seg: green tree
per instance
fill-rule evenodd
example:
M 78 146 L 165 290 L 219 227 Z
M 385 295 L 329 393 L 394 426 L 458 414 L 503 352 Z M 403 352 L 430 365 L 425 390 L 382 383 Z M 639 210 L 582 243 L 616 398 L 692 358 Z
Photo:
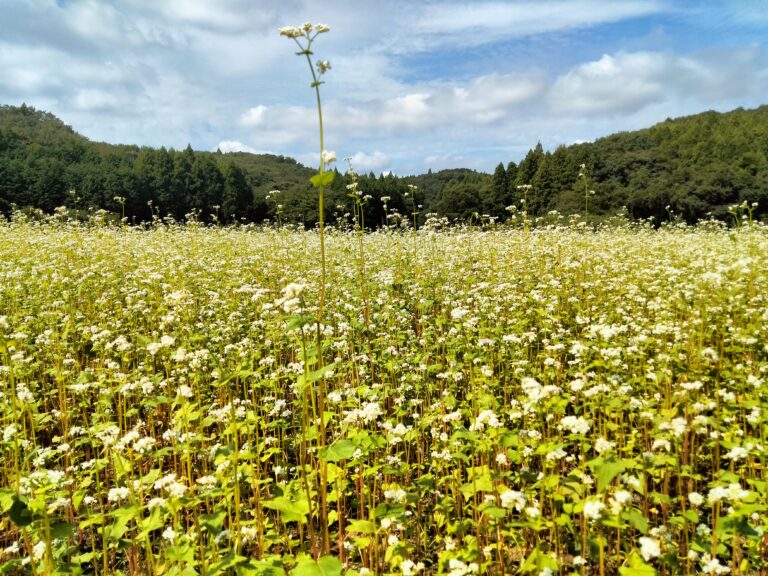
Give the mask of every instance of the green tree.
M 252 203 L 252 193 L 247 181 L 246 173 L 231 161 L 225 165 L 224 174 L 224 183 L 223 196 L 221 206 L 221 219 L 225 222 L 234 222 L 240 217 L 248 218 Z

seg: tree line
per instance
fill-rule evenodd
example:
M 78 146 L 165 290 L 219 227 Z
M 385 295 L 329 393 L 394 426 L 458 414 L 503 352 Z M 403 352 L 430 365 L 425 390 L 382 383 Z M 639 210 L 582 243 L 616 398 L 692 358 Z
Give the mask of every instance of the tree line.
M 615 134 L 589 143 L 559 147 L 550 153 L 537 143 L 520 162 L 500 162 L 492 174 L 465 169 L 452 169 L 412 176 L 362 174 L 356 177 L 365 225 L 369 228 L 406 222 L 420 225 L 429 216 L 464 221 L 474 218 L 501 221 L 524 211 L 530 217 L 544 216 L 554 210 L 565 215 L 576 213 L 598 218 L 624 210 L 632 218 L 652 218 L 658 222 L 677 216 L 691 222 L 707 217 L 728 218 L 730 206 L 741 203 L 756 204 L 755 217 L 768 215 L 768 105 L 754 110 L 739 109 L 728 113 L 710 112 L 663 122 L 645 130 Z M 60 206 L 83 210 L 104 209 L 138 222 L 169 216 L 181 221 L 190 216 L 206 221 L 237 222 L 281 221 L 313 226 L 317 221 L 316 198 L 308 181 L 314 171 L 289 158 L 264 154 L 195 152 L 188 146 L 182 151 L 90 142 L 50 113 L 25 106 L 0 106 L 0 211 L 7 213 L 14 207 L 34 207 L 49 212 Z M 354 176 L 338 172 L 328 191 L 325 220 L 350 225 L 353 202 L 349 189 Z

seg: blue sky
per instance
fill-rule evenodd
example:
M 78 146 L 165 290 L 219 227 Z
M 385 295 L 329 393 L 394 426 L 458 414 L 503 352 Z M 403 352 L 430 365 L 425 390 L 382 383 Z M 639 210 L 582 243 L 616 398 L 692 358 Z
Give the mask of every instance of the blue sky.
M 519 161 L 539 140 L 547 149 L 651 125 L 668 117 L 768 104 L 768 0 L 474 0 L 336 0 L 0 0 L 0 104 L 27 104 L 52 112 L 90 139 L 109 142 L 206 150 L 269 152 L 291 156 L 310 166 L 317 158 L 316 116 L 306 63 L 294 55 L 296 45 L 276 32 L 280 27 L 311 22 L 328 24 L 332 31 L 316 40 L 316 56 L 333 64 L 323 87 L 327 144 L 341 158 L 350 156 L 358 171 L 392 171 L 402 175 L 460 166 L 491 172 L 498 162 Z

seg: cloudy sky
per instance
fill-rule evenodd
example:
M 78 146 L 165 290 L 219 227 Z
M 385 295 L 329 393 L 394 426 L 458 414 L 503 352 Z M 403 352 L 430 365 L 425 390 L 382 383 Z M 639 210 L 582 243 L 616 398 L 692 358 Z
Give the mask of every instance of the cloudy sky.
M 768 102 L 768 0 L 753 0 L 91 0 L 0 0 L 0 104 L 25 103 L 56 114 L 79 132 L 97 141 L 205 150 L 242 150 L 289 155 L 311 166 L 317 156 L 317 121 L 307 62 L 294 55 L 296 46 L 276 30 L 308 21 L 328 24 L 332 29 L 315 42 L 316 57 L 332 62 L 322 89 L 326 127 L 326 146 L 341 158 L 351 156 L 358 171 L 392 171 L 403 175 L 454 166 L 491 171 L 498 162 L 519 161 L 538 140 L 546 149 L 648 126 L 664 119 L 703 111 L 753 107 Z

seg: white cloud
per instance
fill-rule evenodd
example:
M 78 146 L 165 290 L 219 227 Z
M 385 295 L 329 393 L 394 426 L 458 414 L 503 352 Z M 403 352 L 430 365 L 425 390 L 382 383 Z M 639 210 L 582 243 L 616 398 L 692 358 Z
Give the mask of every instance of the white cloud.
M 357 152 L 350 157 L 351 165 L 356 172 L 362 174 L 371 172 L 378 173 L 384 172 L 389 166 L 391 162 L 390 156 L 380 151 L 375 151 L 371 154 L 367 154 L 363 152 Z
M 262 0 L 219 0 L 212 2 L 205 0 L 143 0 L 128 0 L 128 3 L 140 8 L 154 12 L 165 20 L 228 33 L 257 29 L 260 30 L 271 29 L 278 25 L 282 13 L 291 9 L 295 10 L 299 5 L 296 1 L 284 0 L 279 4 Z
M 642 53 L 640 54 L 620 54 L 616 57 L 606 54 L 599 60 L 583 64 L 557 78 L 551 89 L 550 100 L 554 108 L 559 111 L 590 114 L 631 113 L 650 103 L 664 98 L 665 88 L 663 81 L 668 65 L 662 54 Z
M 457 125 L 488 125 L 509 119 L 518 107 L 531 103 L 546 91 L 545 79 L 541 72 L 523 75 L 492 75 L 482 76 L 464 84 L 427 87 L 388 99 L 378 99 L 350 104 L 337 101 L 329 102 L 324 108 L 324 124 L 334 138 L 353 138 L 365 132 L 381 135 L 415 134 L 428 129 L 451 128 Z M 239 119 L 243 125 L 254 129 L 253 138 L 275 140 L 284 143 L 306 140 L 317 130 L 317 111 L 309 107 L 280 105 L 266 106 L 261 104 L 247 110 Z
M 559 30 L 585 27 L 658 13 L 664 9 L 660 1 L 649 0 L 561 0 L 552 2 L 520 1 L 514 3 L 494 1 L 463 3 L 431 3 L 424 11 L 425 18 L 420 21 L 418 28 L 426 32 L 443 34 L 473 30 L 495 30 L 514 35 L 528 35 Z
M 504 38 L 517 38 L 552 32 L 586 28 L 659 13 L 667 9 L 660 0 L 557 0 L 548 2 L 534 1 L 503 2 L 497 1 L 463 2 L 439 2 L 426 4 L 422 9 L 410 6 L 409 15 L 412 10 L 417 12 L 413 20 L 417 25 L 405 27 L 411 33 L 398 38 L 400 51 L 431 50 L 444 45 L 478 46 L 499 41 Z M 399 50 L 393 43 L 387 43 L 389 49 Z
M 744 50 L 719 51 L 715 54 L 682 55 L 671 53 L 645 52 L 606 54 L 598 60 L 579 65 L 556 79 L 550 90 L 549 100 L 554 110 L 563 113 L 586 114 L 632 114 L 654 103 L 671 102 L 682 99 L 697 101 L 704 104 L 742 96 L 768 88 L 755 72 L 761 69 L 761 50 L 754 47 Z
M 277 27 L 322 18 L 333 30 L 315 44 L 316 57 L 331 60 L 333 67 L 322 87 L 327 147 L 339 150 L 339 157 L 353 154 L 360 170 L 392 170 L 402 174 L 459 165 L 492 170 L 500 160 L 518 159 L 539 139 L 545 147 L 598 137 L 619 130 L 640 128 L 670 116 L 761 104 L 768 89 L 768 68 L 762 42 L 751 46 L 737 32 L 754 29 L 760 2 L 750 0 L 748 11 L 724 0 L 713 0 L 713 7 L 679 10 L 671 0 L 436 0 L 431 2 L 350 0 L 324 4 L 319 17 L 315 1 L 219 0 L 119 0 L 0 0 L 0 103 L 28 103 L 50 111 L 90 138 L 114 142 L 214 149 L 273 150 L 316 166 L 317 118 L 306 62 L 294 55 L 296 46 L 277 34 Z M 707 52 L 694 52 L 691 23 L 710 47 Z M 665 51 L 660 51 L 658 37 L 647 33 L 650 26 L 665 30 Z M 621 21 L 622 29 L 608 28 Z
M 236 140 L 224 140 L 219 142 L 217 149 L 223 153 L 238 152 L 246 152 L 254 154 L 258 153 L 257 150 L 245 144 Z
M 117 108 L 121 103 L 120 99 L 115 95 L 100 89 L 83 89 L 77 91 L 74 100 L 74 107 L 79 110 L 86 111 L 102 111 Z

